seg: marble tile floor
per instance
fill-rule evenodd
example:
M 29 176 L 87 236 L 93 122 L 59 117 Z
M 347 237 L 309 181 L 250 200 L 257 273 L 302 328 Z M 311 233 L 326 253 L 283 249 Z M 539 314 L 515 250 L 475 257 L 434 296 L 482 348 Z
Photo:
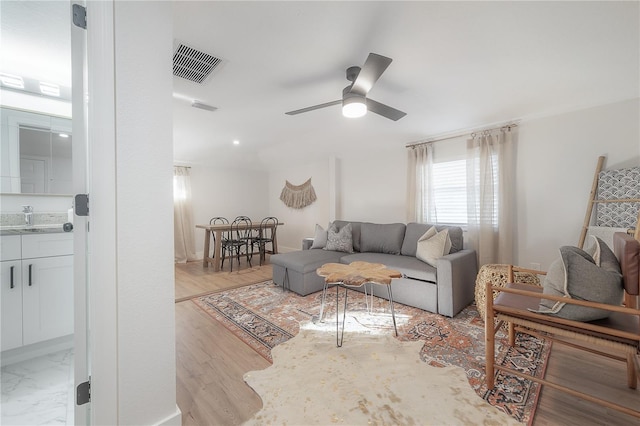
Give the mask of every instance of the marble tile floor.
M 1 390 L 0 425 L 74 425 L 74 382 L 73 377 L 74 365 L 72 348 L 61 351 L 41 356 L 2 367 L 0 376 Z

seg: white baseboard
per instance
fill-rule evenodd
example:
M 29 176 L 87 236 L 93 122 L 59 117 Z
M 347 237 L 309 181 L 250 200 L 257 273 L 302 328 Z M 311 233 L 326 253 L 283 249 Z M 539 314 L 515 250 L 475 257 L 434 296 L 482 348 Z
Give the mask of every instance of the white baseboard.
M 61 337 L 20 347 L 2 352 L 0 355 L 0 365 L 4 366 L 31 359 L 50 353 L 52 353 L 67 349 L 72 348 L 74 343 L 73 334 Z
M 158 426 L 181 426 L 182 422 L 182 415 L 181 411 L 177 405 L 176 406 L 176 410 L 173 414 L 169 416 L 157 423 L 155 424 Z

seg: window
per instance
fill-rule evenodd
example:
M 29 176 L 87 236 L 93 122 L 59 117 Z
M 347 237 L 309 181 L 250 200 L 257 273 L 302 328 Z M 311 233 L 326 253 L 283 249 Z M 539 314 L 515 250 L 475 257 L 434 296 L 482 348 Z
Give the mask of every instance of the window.
M 432 171 L 433 187 L 433 202 L 429 209 L 429 213 L 436 223 L 456 225 L 467 225 L 467 193 L 466 170 L 466 159 L 435 163 L 434 162 Z
M 468 224 L 468 204 L 470 196 L 467 181 L 467 160 L 463 159 L 453 160 L 433 163 L 432 170 L 433 203 L 429 206 L 428 196 L 424 195 L 425 210 L 429 217 L 423 218 L 424 222 L 453 225 L 464 227 Z M 497 227 L 498 219 L 498 165 L 496 156 L 491 157 L 491 170 L 495 184 L 493 188 L 493 209 L 492 224 Z M 476 211 L 480 211 L 480 197 L 474 197 L 476 205 Z M 476 163 L 475 171 L 479 174 L 479 167 Z M 479 182 L 479 175 L 476 175 L 474 181 Z

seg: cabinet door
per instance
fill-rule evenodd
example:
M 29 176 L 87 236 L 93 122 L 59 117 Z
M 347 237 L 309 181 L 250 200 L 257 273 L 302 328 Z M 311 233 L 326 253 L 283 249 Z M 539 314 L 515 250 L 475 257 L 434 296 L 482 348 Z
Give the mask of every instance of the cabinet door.
M 22 260 L 23 288 L 23 344 L 25 345 L 74 333 L 73 331 L 73 256 L 57 256 L 44 258 Z
M 21 261 L 19 260 L 0 262 L 0 281 L 1 289 L 0 293 L 1 303 L 1 341 L 0 348 L 2 351 L 11 349 L 22 346 L 22 296 Z

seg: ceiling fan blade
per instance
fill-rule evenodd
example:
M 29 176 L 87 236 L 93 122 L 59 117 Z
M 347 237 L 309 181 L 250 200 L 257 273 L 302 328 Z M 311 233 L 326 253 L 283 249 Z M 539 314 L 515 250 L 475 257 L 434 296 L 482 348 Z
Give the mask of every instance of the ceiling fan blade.
M 350 91 L 357 94 L 364 96 L 370 91 L 374 84 L 380 77 L 391 63 L 393 59 L 373 53 L 370 53 L 365 63 L 359 73 Z
M 406 113 L 386 105 L 367 98 L 366 100 L 367 108 L 370 111 L 392 120 L 396 121 L 400 119 L 406 115 Z
M 341 104 L 343 100 L 335 100 L 337 101 L 333 101 L 313 106 L 287 112 L 284 114 L 290 115 L 294 115 L 311 111 L 335 105 Z

